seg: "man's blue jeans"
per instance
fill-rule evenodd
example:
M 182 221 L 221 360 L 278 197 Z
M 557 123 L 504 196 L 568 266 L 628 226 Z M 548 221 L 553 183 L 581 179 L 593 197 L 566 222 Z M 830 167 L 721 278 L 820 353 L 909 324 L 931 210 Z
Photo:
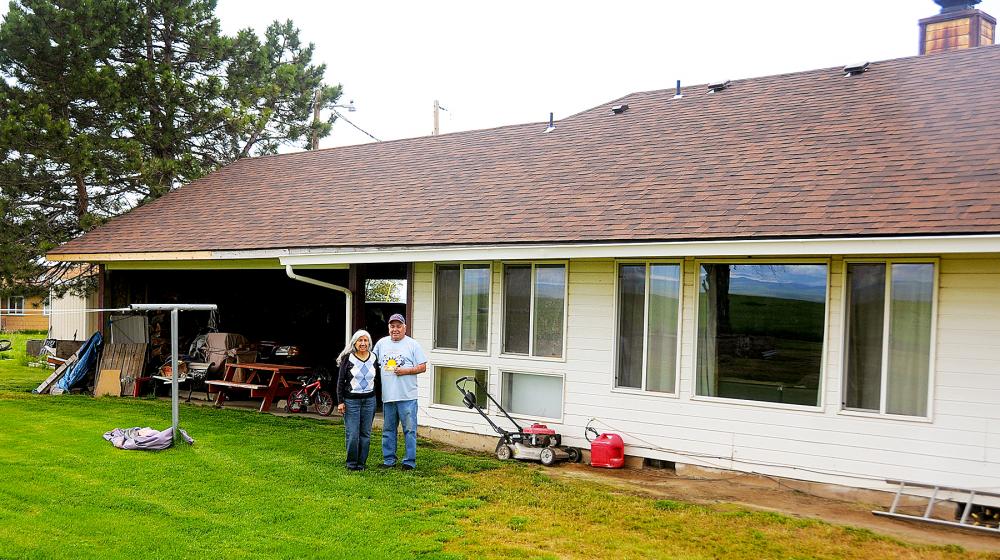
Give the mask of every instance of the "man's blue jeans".
M 370 440 L 373 420 L 376 404 L 376 399 L 374 395 L 368 398 L 358 399 L 344 399 L 345 408 L 344 421 L 346 436 L 347 457 L 346 462 L 348 468 L 355 468 L 366 465 L 370 447 Z
M 416 439 L 417 423 L 417 400 L 383 402 L 383 416 L 384 420 L 382 442 L 383 462 L 387 465 L 394 465 L 397 461 L 396 451 L 397 447 L 397 426 L 402 423 L 405 447 L 405 456 L 402 463 L 412 467 L 416 467 L 416 451 L 417 443 Z

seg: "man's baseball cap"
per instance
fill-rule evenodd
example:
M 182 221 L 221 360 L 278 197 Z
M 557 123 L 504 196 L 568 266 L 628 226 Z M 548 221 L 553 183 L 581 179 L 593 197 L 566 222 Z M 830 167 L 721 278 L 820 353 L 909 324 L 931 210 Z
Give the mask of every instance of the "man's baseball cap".
M 404 316 L 401 314 L 397 313 L 392 315 L 391 316 L 388 321 L 388 323 L 390 323 L 394 321 L 397 321 L 403 324 L 406 324 Z

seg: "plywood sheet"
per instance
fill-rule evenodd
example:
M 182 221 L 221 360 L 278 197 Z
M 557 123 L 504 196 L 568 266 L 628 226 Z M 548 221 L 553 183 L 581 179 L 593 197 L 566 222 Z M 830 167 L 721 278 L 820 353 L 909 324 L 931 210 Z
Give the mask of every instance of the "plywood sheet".
M 103 369 L 99 371 L 94 393 L 94 397 L 107 396 L 120 396 L 122 391 L 121 384 L 121 378 L 122 370 L 118 369 Z

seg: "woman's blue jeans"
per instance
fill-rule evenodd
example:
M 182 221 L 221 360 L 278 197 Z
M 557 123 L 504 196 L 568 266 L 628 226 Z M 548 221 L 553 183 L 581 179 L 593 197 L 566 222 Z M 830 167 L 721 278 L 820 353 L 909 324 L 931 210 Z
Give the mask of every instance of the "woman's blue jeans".
M 371 434 L 376 402 L 375 395 L 361 399 L 344 399 L 345 408 L 344 421 L 346 434 L 347 468 L 354 468 L 366 466 L 370 445 Z

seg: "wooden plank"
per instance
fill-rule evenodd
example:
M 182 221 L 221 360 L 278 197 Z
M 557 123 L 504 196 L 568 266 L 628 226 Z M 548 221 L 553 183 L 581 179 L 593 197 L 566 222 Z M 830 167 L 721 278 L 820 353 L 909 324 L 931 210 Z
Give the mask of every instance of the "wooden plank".
M 236 388 L 249 389 L 253 390 L 267 388 L 269 385 L 235 382 L 219 380 L 208 380 L 205 384 L 216 386 Z
M 38 394 L 43 394 L 50 391 L 51 387 L 64 375 L 68 368 L 78 361 L 78 357 L 75 353 L 61 365 L 32 392 Z

